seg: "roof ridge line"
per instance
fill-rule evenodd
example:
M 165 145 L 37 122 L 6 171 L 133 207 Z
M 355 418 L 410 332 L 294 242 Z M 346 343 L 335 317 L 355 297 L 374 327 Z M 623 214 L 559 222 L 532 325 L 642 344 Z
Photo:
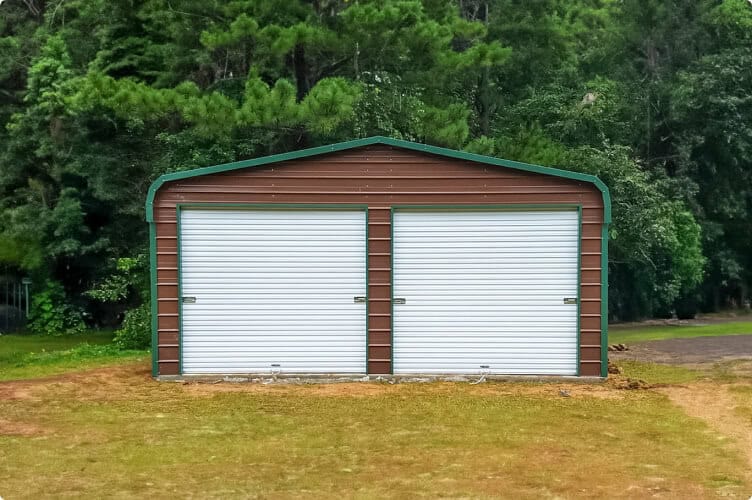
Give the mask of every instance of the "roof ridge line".
M 264 165 L 342 151 L 377 144 L 382 144 L 400 148 L 489 165 L 507 168 L 581 181 L 593 184 L 601 191 L 604 205 L 604 224 L 611 223 L 611 202 L 608 188 L 598 177 L 583 173 L 508 160 L 440 147 L 381 136 L 370 137 L 261 157 L 165 174 L 157 178 L 149 187 L 145 206 L 147 222 L 154 223 L 153 205 L 157 191 L 167 182 L 205 175 Z

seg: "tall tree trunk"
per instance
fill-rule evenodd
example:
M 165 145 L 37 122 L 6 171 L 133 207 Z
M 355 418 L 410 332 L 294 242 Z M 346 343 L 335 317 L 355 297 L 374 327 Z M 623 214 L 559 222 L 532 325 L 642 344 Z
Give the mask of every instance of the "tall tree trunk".
M 488 68 L 485 68 L 480 74 L 478 94 L 476 101 L 476 107 L 478 111 L 479 127 L 482 135 L 488 136 L 490 131 L 490 122 L 491 106 L 490 102 L 492 98 L 488 89 L 489 81 Z
M 490 71 L 487 67 L 482 70 L 480 75 L 477 102 L 477 106 L 479 117 L 479 124 L 481 133 L 487 137 L 490 133 L 490 118 L 494 107 L 491 102 L 493 98 L 490 88 Z M 489 6 L 487 1 L 482 7 L 482 21 L 487 27 L 489 23 Z
M 296 98 L 297 102 L 301 102 L 306 97 L 310 90 L 311 84 L 308 73 L 308 68 L 305 56 L 305 49 L 303 45 L 297 44 L 294 49 L 293 54 L 293 66 L 296 83 Z M 304 127 L 300 127 L 296 133 L 295 142 L 297 148 L 302 149 L 309 146 L 309 139 L 308 134 Z
M 748 294 L 748 286 L 746 280 L 742 279 L 740 285 L 740 307 L 745 309 L 747 308 Z
M 307 63 L 305 57 L 305 50 L 303 45 L 299 44 L 295 46 L 293 54 L 293 63 L 296 82 L 296 98 L 298 102 L 303 100 L 310 90 L 310 86 Z

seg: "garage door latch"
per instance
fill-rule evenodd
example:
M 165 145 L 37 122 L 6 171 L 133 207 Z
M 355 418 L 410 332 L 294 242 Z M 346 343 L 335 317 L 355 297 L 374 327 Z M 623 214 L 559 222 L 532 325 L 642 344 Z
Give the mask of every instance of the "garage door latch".
M 394 298 L 393 300 L 393 304 L 406 304 L 406 299 L 404 298 Z
M 564 298 L 563 300 L 564 304 L 572 305 L 577 304 L 577 298 Z
M 365 296 L 355 296 L 353 299 L 354 303 L 365 303 L 367 299 L 366 298 Z
M 185 303 L 196 303 L 196 297 L 194 296 L 183 296 L 182 298 L 182 302 Z

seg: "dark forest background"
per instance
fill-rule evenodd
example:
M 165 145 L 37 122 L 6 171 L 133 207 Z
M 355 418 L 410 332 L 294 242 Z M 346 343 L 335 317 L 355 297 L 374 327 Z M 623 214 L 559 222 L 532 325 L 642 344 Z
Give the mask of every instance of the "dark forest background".
M 749 0 L 345 0 L 4 0 L 0 5 L 0 267 L 6 275 L 33 277 L 33 330 L 64 332 L 91 326 L 117 326 L 127 309 L 126 327 L 134 331 L 148 328 L 147 235 L 143 206 L 148 185 L 161 174 L 373 135 L 382 135 L 598 175 L 610 188 L 614 204 L 610 248 L 610 319 L 627 320 L 745 306 L 752 274 L 752 8 Z

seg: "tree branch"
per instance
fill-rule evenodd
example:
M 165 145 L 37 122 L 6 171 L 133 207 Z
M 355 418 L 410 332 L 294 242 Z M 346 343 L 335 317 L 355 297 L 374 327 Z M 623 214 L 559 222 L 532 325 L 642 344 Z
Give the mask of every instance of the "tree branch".
M 353 59 L 353 56 L 348 56 L 327 66 L 323 68 L 317 73 L 316 80 L 317 81 L 330 75 L 335 71 L 349 62 Z
M 41 14 L 41 10 L 36 4 L 34 0 L 22 0 L 23 2 L 26 6 L 29 11 L 36 17 L 37 17 Z

